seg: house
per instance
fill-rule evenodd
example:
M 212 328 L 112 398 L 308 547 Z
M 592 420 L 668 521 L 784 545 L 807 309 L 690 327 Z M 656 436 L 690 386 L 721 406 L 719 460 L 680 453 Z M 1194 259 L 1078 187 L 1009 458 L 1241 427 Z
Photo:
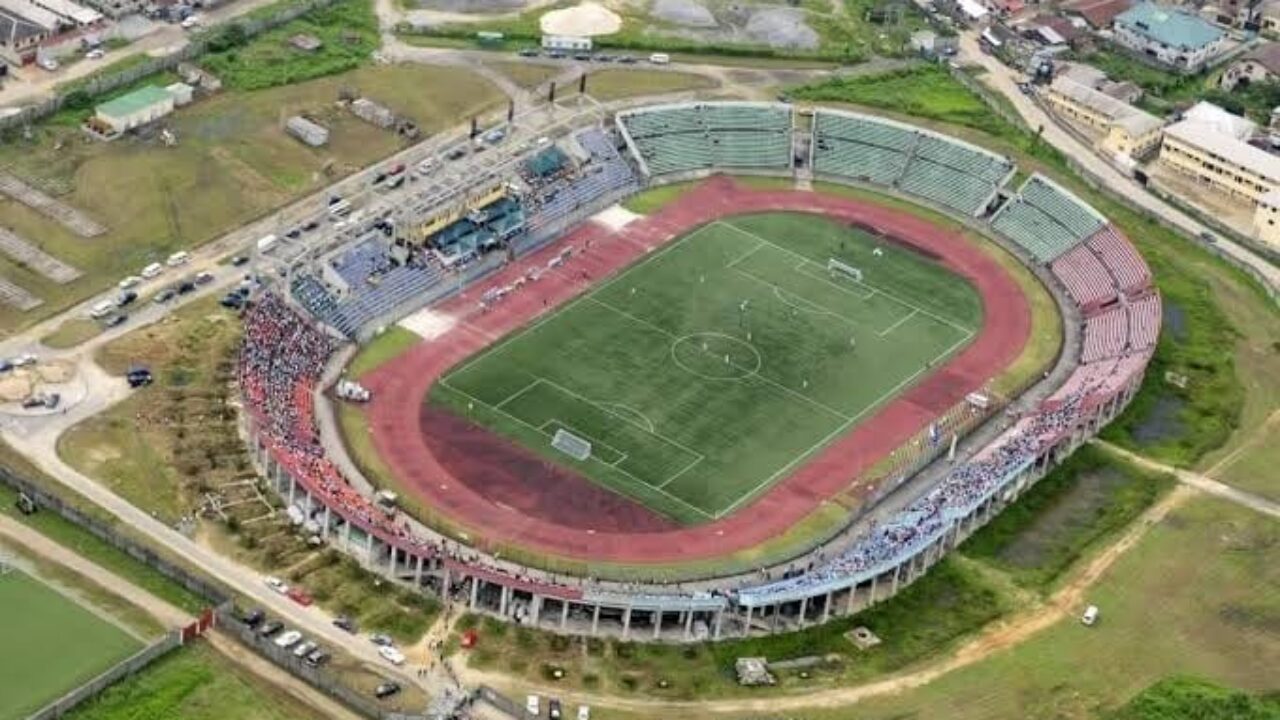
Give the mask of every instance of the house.
M 24 65 L 35 61 L 39 45 L 50 36 L 50 32 L 45 28 L 16 13 L 0 8 L 0 58 L 14 65 Z
M 1180 9 L 1143 2 L 1116 16 L 1113 22 L 1116 42 L 1175 70 L 1183 72 L 1197 72 L 1226 49 L 1228 39 L 1224 31 L 1195 15 Z
M 1260 9 L 1261 0 L 1219 0 L 1213 7 L 1215 11 L 1212 19 L 1218 23 L 1226 26 L 1243 27 L 1250 25 L 1256 22 Z
M 1050 85 L 1044 97 L 1056 114 L 1091 130 L 1099 136 L 1098 144 L 1101 150 L 1117 158 L 1124 159 L 1141 157 L 1157 147 L 1160 141 L 1160 129 L 1163 125 L 1163 120 L 1068 77 L 1059 75 Z
M 97 124 L 109 130 L 111 134 L 119 134 L 154 121 L 173 112 L 175 105 L 175 98 L 168 90 L 154 85 L 148 85 L 97 106 L 94 118 Z
M 1280 158 L 1247 142 L 1217 125 L 1189 117 L 1164 129 L 1159 159 L 1161 165 L 1184 176 L 1190 177 L 1206 189 L 1233 200 L 1255 206 L 1280 187 Z
M 1129 9 L 1133 5 L 1133 0 L 1076 0 L 1063 6 L 1063 10 L 1068 14 L 1080 17 L 1094 30 L 1102 30 L 1110 28 L 1115 17 Z
M 101 26 L 105 18 L 100 12 L 68 0 L 30 0 L 31 4 L 56 15 L 68 26 L 76 28 L 89 28 Z
M 1230 65 L 1223 73 L 1220 79 L 1220 88 L 1230 91 L 1242 86 L 1247 86 L 1252 83 L 1271 81 L 1280 77 L 1280 43 L 1270 42 L 1258 46 Z
M 108 18 L 118 19 L 124 16 L 141 12 L 148 3 L 143 0 L 85 0 L 86 4 L 99 11 Z
M 1045 14 L 1040 14 L 1031 20 L 1030 27 L 1045 28 L 1053 31 L 1065 44 L 1074 45 L 1083 33 L 1072 22 L 1063 17 Z

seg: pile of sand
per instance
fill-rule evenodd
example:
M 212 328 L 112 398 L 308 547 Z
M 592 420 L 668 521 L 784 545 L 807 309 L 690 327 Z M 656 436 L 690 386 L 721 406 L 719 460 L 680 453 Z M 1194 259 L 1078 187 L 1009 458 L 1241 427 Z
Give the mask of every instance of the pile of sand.
M 717 26 L 717 22 L 711 11 L 697 0 L 655 0 L 651 10 L 651 14 L 665 21 L 681 26 L 699 28 L 709 28 Z
M 583 2 L 577 6 L 546 12 L 540 19 L 540 27 L 544 34 L 586 37 L 612 34 L 618 32 L 622 25 L 622 18 L 610 10 L 594 2 Z
M 30 376 L 14 374 L 9 374 L 0 378 L 0 402 L 20 402 L 31 396 L 34 388 Z
M 35 373 L 41 382 L 52 384 L 69 382 L 75 375 L 75 365 L 67 360 L 54 360 L 35 365 Z

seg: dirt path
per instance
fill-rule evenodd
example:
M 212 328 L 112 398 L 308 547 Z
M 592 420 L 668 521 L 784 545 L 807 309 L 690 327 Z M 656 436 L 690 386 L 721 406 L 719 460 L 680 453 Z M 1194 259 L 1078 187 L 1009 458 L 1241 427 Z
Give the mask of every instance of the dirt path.
M 36 531 L 6 516 L 0 516 L 0 536 L 51 562 L 61 565 L 90 580 L 146 612 L 168 628 L 186 624 L 192 620 L 191 614 L 160 599 L 122 578 L 87 560 Z M 358 720 L 360 717 L 224 635 L 214 632 L 205 637 L 213 648 L 236 664 L 326 717 L 344 720 Z
M 1230 486 L 1205 475 L 1163 464 L 1104 441 L 1094 439 L 1089 442 L 1142 467 L 1171 475 L 1184 485 L 1188 485 L 1246 508 L 1280 519 L 1280 504 L 1259 496 Z
M 530 687 L 528 691 L 555 695 L 573 702 L 640 712 L 659 712 L 697 709 L 700 713 L 729 714 L 793 711 L 803 709 L 844 707 L 878 696 L 893 694 L 930 683 L 945 675 L 1017 645 L 1064 619 L 1076 615 L 1084 604 L 1086 593 L 1106 572 L 1154 526 L 1196 494 L 1196 489 L 1187 485 L 1179 485 L 1139 517 L 1121 537 L 1074 572 L 1065 584 L 1046 600 L 991 626 L 947 656 L 916 670 L 859 686 L 770 698 L 692 702 L 667 702 L 563 692 L 560 688 Z M 468 684 L 483 683 L 506 688 L 512 685 L 511 677 L 466 668 L 460 674 Z

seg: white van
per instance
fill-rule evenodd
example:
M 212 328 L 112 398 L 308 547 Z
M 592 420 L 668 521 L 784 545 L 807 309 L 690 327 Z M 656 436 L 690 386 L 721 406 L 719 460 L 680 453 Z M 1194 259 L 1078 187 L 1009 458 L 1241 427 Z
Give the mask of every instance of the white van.
M 654 53 L 649 56 L 649 62 L 656 65 L 665 65 L 670 63 L 670 56 L 665 53 Z
M 257 242 L 257 248 L 260 253 L 265 253 L 271 250 L 278 241 L 277 235 L 271 234 L 260 238 Z
M 1093 626 L 1097 621 L 1099 614 L 1099 609 L 1094 605 L 1089 605 L 1084 612 L 1081 618 L 1081 622 L 1086 626 Z
M 152 279 L 162 274 L 164 267 L 159 263 L 151 263 L 141 271 L 141 276 L 146 279 Z
M 141 284 L 141 278 L 134 276 L 128 276 L 120 281 L 118 284 L 118 288 L 122 290 L 126 290 Z
M 112 300 L 103 300 L 92 306 L 90 310 L 90 317 L 96 319 L 104 317 L 112 312 L 116 307 L 116 303 Z
M 187 263 L 190 259 L 189 253 L 184 251 L 180 251 L 173 254 L 167 259 L 166 264 L 170 267 L 178 267 Z

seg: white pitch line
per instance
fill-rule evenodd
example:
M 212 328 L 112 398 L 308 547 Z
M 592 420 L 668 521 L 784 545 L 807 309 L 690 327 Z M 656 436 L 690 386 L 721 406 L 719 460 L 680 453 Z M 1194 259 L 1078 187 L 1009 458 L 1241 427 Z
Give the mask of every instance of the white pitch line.
M 878 333 L 878 336 L 883 337 L 887 336 L 896 329 L 916 315 L 919 311 L 913 309 L 910 313 L 900 319 Z
M 900 304 L 918 311 L 938 321 L 968 333 L 970 330 L 949 319 L 937 315 L 878 287 L 860 281 L 859 284 L 869 288 Z M 783 252 L 806 261 L 812 264 L 813 260 L 792 250 L 778 245 L 752 232 L 725 221 L 716 221 L 711 225 L 722 225 L 728 227 L 764 243 L 768 244 Z

